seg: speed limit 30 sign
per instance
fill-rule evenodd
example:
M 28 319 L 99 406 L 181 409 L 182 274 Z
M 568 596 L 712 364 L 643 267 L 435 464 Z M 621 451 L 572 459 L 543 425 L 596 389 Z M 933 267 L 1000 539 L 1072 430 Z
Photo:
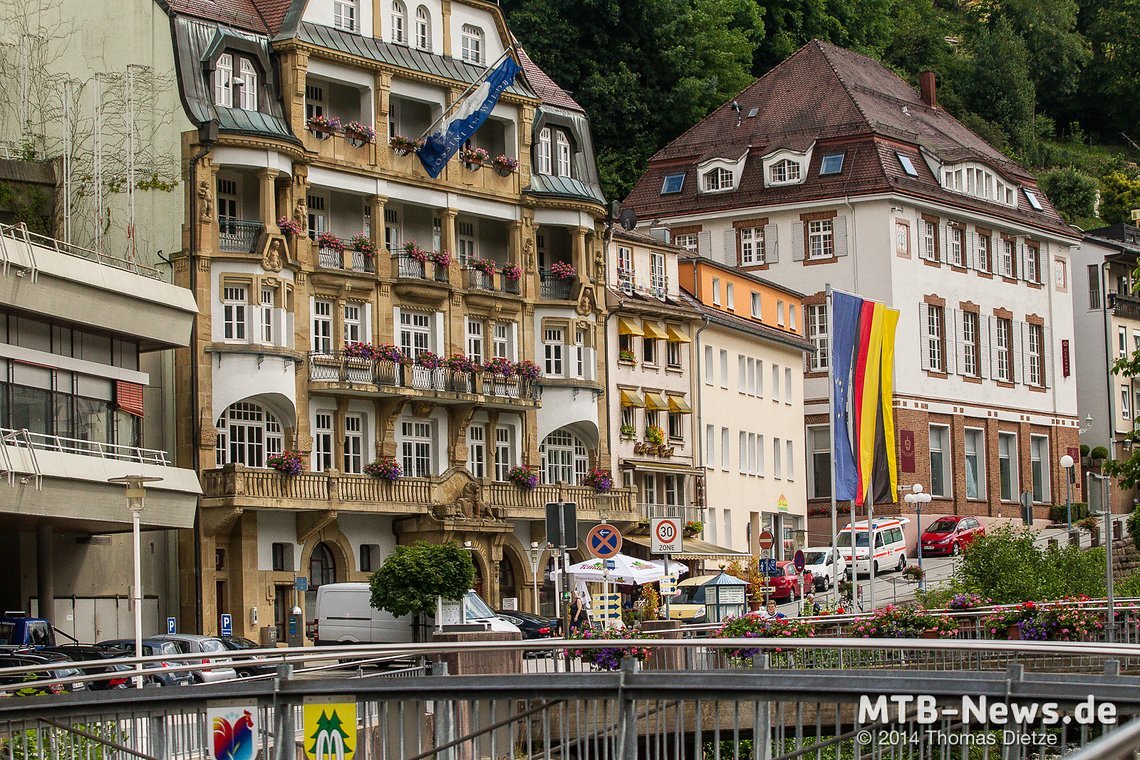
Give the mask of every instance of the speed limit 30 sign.
M 660 555 L 681 553 L 683 549 L 682 524 L 678 518 L 656 518 L 651 521 L 650 531 L 651 537 L 651 553 Z

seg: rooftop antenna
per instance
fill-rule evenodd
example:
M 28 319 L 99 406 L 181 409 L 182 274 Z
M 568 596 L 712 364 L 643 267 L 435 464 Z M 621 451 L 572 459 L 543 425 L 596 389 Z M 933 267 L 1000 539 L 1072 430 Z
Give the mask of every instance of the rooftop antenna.
M 731 107 L 737 117 L 736 126 L 740 126 L 742 122 L 741 108 L 737 100 L 734 99 L 732 102 Z

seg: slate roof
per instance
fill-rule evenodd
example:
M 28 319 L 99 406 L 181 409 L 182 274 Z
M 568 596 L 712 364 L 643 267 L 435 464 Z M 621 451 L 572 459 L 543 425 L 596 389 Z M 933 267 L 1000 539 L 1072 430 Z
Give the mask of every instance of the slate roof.
M 624 201 L 644 219 L 897 191 L 1001 217 L 1069 236 L 1077 236 L 1038 189 L 1033 176 L 981 139 L 943 110 L 926 106 L 915 89 L 872 58 L 817 40 L 813 40 L 737 95 L 739 114 L 727 102 L 651 157 L 647 170 Z M 990 165 L 1012 183 L 1034 190 L 1044 210 L 1035 211 L 1019 188 L 1017 209 L 944 190 L 920 154 L 922 150 L 948 163 L 973 159 Z M 778 187 L 765 187 L 760 157 L 782 148 L 802 152 L 815 145 L 804 183 Z M 696 165 L 714 156 L 734 160 L 747 153 L 739 187 L 727 193 L 698 194 Z M 842 173 L 820 177 L 818 169 L 824 153 L 846 153 Z M 663 177 L 682 172 L 686 175 L 681 192 L 661 196 Z M 895 152 L 909 156 L 920 176 L 906 176 Z
M 583 108 L 571 97 L 569 93 L 558 85 L 540 68 L 529 57 L 522 47 L 517 47 L 519 58 L 524 76 L 537 97 L 548 105 L 584 112 Z

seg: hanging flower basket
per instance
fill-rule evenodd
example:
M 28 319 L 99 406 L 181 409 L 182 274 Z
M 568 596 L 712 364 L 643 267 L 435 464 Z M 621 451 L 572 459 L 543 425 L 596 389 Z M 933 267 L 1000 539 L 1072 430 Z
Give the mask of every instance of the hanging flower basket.
M 460 353 L 455 353 L 444 361 L 445 365 L 450 369 L 456 372 L 472 373 L 480 366 L 475 361 Z
M 307 128 L 318 140 L 324 140 L 341 129 L 341 122 L 339 117 L 333 116 L 318 115 L 309 118 L 306 123 Z
M 416 140 L 400 135 L 393 135 L 389 140 L 389 146 L 398 156 L 405 156 L 418 151 L 426 143 L 422 139 Z
M 507 480 L 513 483 L 521 489 L 527 491 L 535 490 L 538 484 L 538 475 L 533 468 L 527 465 L 510 468 L 507 474 Z
M 541 370 L 539 366 L 530 360 L 523 360 L 515 364 L 513 368 L 514 374 L 525 380 L 537 380 L 541 374 Z
M 664 442 L 664 430 L 659 426 L 651 425 L 646 430 L 646 441 L 652 444 L 660 444 Z
M 398 462 L 392 457 L 381 457 L 364 466 L 363 470 L 365 474 L 383 480 L 393 482 L 399 480 L 402 476 L 402 471 Z
M 376 349 L 371 344 L 363 342 L 351 342 L 345 344 L 344 355 L 348 357 L 371 360 L 376 358 Z
M 683 527 L 683 536 L 687 538 L 692 538 L 698 536 L 703 530 L 703 523 L 699 521 L 687 521 Z
M 266 465 L 286 475 L 299 475 L 303 470 L 303 460 L 301 454 L 287 450 L 279 454 L 272 455 L 266 458 Z
M 423 351 L 415 358 L 415 364 L 425 369 L 433 370 L 440 369 L 443 365 L 443 359 L 436 354 L 430 351 Z
M 360 147 L 365 144 L 373 142 L 375 138 L 375 129 L 368 125 L 355 120 L 351 120 L 344 125 L 344 131 L 346 139 L 355 147 Z
M 391 362 L 398 365 L 403 365 L 408 363 L 408 359 L 401 349 L 392 344 L 381 344 L 372 348 L 372 351 L 374 360 Z
M 504 155 L 500 155 L 493 160 L 492 165 L 496 172 L 499 176 L 506 177 L 513 173 L 517 170 L 519 163 L 516 158 Z
M 482 371 L 501 377 L 511 377 L 514 373 L 514 365 L 508 359 L 501 357 L 495 357 L 482 365 Z
M 463 149 L 459 153 L 460 159 L 468 170 L 472 171 L 476 171 L 487 163 L 489 158 L 489 154 L 487 150 L 480 147 Z
M 495 270 L 495 263 L 493 260 L 479 257 L 469 259 L 468 264 L 470 268 L 481 272 L 488 277 L 493 277 Z
M 303 228 L 300 222 L 290 217 L 283 216 L 277 219 L 277 225 L 282 233 L 292 238 L 298 237 L 303 234 Z
M 613 480 L 610 471 L 596 468 L 591 468 L 582 481 L 582 485 L 593 487 L 597 493 L 607 493 L 611 491 L 613 487 Z

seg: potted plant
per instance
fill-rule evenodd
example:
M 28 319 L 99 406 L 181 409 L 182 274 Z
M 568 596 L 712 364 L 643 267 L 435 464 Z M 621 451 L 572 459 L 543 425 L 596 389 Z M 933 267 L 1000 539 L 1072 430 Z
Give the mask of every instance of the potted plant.
M 393 135 L 389 140 L 389 146 L 398 156 L 405 156 L 417 151 L 422 148 L 425 143 L 422 139 L 416 140 L 400 135 Z
M 266 458 L 266 465 L 286 475 L 292 476 L 300 474 L 303 470 L 303 460 L 300 453 L 288 450 L 286 450 L 281 453 L 272 455 Z
M 322 140 L 326 139 L 331 135 L 340 130 L 341 126 L 340 118 L 335 116 L 330 117 L 322 114 L 309 117 L 306 123 L 306 127 L 317 139 Z
M 976 593 L 960 593 L 955 595 L 946 603 L 947 609 L 964 611 L 977 609 L 990 604 L 991 600 L 987 599 Z
M 569 280 L 574 278 L 578 275 L 575 269 L 569 262 L 555 261 L 550 267 L 549 271 L 552 277 L 558 280 Z
M 511 361 L 503 357 L 495 357 L 483 364 L 482 369 L 484 372 L 489 373 L 497 377 L 511 377 L 514 373 L 514 366 Z
M 751 613 L 727 619 L 713 635 L 718 638 L 814 638 L 814 629 L 809 623 L 792 618 L 762 618 L 757 614 Z M 727 655 L 736 660 L 747 660 L 760 653 L 762 649 L 750 647 L 730 650 Z M 780 652 L 779 647 L 774 650 Z
M 345 245 L 342 240 L 330 231 L 320 232 L 316 239 L 319 248 L 333 251 L 337 253 L 343 252 Z
M 901 575 L 904 579 L 917 583 L 923 579 L 926 571 L 916 565 L 908 565 L 902 570 Z
M 594 488 L 597 493 L 607 493 L 613 489 L 613 480 L 610 471 L 597 468 L 591 468 L 582 481 L 583 485 Z
M 504 155 L 500 155 L 493 160 L 492 165 L 495 170 L 499 175 L 504 177 L 508 176 L 517 170 L 519 163 L 516 158 Z
M 632 439 L 636 434 L 636 430 L 633 424 L 621 424 L 620 431 L 621 437 L 624 439 Z
M 513 370 L 514 374 L 525 380 L 533 381 L 538 379 L 541 374 L 541 370 L 539 366 L 530 360 L 524 360 L 514 364 Z
M 1035 619 L 1040 612 L 1036 602 L 1028 601 L 1021 604 L 997 609 L 982 619 L 981 623 L 984 629 L 994 638 L 1007 638 L 1012 640 L 1021 639 L 1021 625 L 1026 621 Z
M 450 254 L 447 250 L 433 251 L 428 257 L 441 269 L 446 269 L 450 264 L 452 259 Z
M 454 353 L 443 362 L 449 370 L 462 373 L 473 373 L 479 366 L 475 361 L 460 353 Z
M 489 278 L 493 278 L 495 271 L 495 263 L 493 260 L 479 257 L 475 257 L 468 260 L 468 267 L 482 273 Z
M 664 431 L 660 426 L 650 425 L 646 430 L 645 436 L 647 441 L 652 444 L 658 445 L 664 443 Z
M 282 216 L 277 219 L 277 225 L 281 232 L 291 238 L 300 237 L 303 233 L 303 228 L 300 222 L 288 216 Z
M 426 262 L 428 258 L 428 252 L 419 246 L 415 239 L 404 242 L 401 247 L 404 254 L 410 258 L 422 264 Z
M 373 358 L 380 361 L 391 362 L 398 365 L 402 365 L 408 363 L 408 359 L 401 349 L 392 344 L 381 344 L 373 348 Z
M 344 124 L 344 130 L 345 136 L 354 147 L 359 147 L 367 143 L 373 142 L 375 138 L 375 129 L 369 125 L 363 123 L 356 120 L 351 120 Z
M 460 159 L 468 170 L 474 171 L 482 167 L 489 160 L 489 153 L 485 148 L 479 147 L 473 148 L 465 148 L 459 151 L 459 155 Z
M 400 465 L 394 457 L 382 456 L 370 463 L 365 465 L 363 469 L 364 473 L 372 477 L 392 482 L 399 480 L 402 476 L 402 470 Z
M 433 352 L 424 350 L 415 357 L 415 364 L 420 367 L 430 370 L 435 370 L 443 367 L 443 362 L 442 358 Z
M 353 250 L 362 254 L 365 260 L 371 262 L 374 258 L 377 251 L 376 247 L 372 242 L 369 237 L 362 234 L 359 234 L 352 237 L 350 242 Z
M 371 344 L 363 342 L 350 342 L 345 344 L 344 355 L 350 357 L 354 358 L 371 360 L 375 358 L 375 349 Z
M 959 624 L 955 618 L 950 616 L 928 614 L 925 616 L 927 628 L 921 632 L 921 637 L 930 639 L 941 638 L 951 638 L 958 634 Z
M 687 521 L 683 527 L 683 536 L 687 538 L 692 538 L 698 536 L 703 530 L 703 523 L 700 521 Z
M 624 349 L 619 351 L 619 355 L 618 359 L 620 363 L 635 365 L 636 363 L 636 354 L 631 350 L 626 350 Z
M 502 268 L 502 274 L 505 279 L 509 281 L 516 282 L 521 278 L 522 274 L 521 267 L 513 263 L 509 263 Z
M 530 491 L 535 489 L 538 484 L 538 475 L 536 471 L 528 465 L 523 465 L 510 468 L 507 473 L 507 480 L 513 483 L 522 490 Z

